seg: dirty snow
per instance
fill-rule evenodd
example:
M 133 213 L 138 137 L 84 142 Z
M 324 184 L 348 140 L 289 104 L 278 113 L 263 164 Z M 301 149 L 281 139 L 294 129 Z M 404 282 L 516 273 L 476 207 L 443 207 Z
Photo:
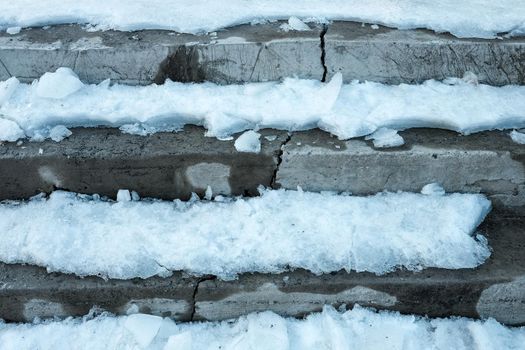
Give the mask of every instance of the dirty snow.
M 459 37 L 474 37 L 491 38 L 500 33 L 525 34 L 525 3 L 521 0 L 502 0 L 498 1 L 484 0 L 406 0 L 402 1 L 394 0 L 308 0 L 299 2 L 295 0 L 260 0 L 256 1 L 236 0 L 221 1 L 195 0 L 189 2 L 181 0 L 135 0 L 131 3 L 125 0 L 106 0 L 102 1 L 84 0 L 23 0 L 9 1 L 3 0 L 0 13 L 0 29 L 15 26 L 25 27 L 75 23 L 90 24 L 89 28 L 96 30 L 116 29 L 121 30 L 156 29 L 169 29 L 187 33 L 210 32 L 233 25 L 268 20 L 287 20 L 291 15 L 304 20 L 322 22 L 329 20 L 345 20 L 381 24 L 399 29 L 425 28 L 440 32 L 450 32 Z
M 305 350 L 342 349 L 390 349 L 409 350 L 432 349 L 440 350 L 457 349 L 522 349 L 525 342 L 525 327 L 508 328 L 492 319 L 482 321 L 463 318 L 432 319 L 384 311 L 378 312 L 358 306 L 349 311 L 338 311 L 327 305 L 322 312 L 312 314 L 303 319 L 284 318 L 272 312 L 253 313 L 234 320 L 218 322 L 176 323 L 170 319 L 141 314 L 117 317 L 105 314 L 94 317 L 71 318 L 61 321 L 47 321 L 28 324 L 0 324 L 0 342 L 4 350 L 24 350 L 35 349 L 48 350 L 72 348 L 79 349 L 158 349 L 162 350 L 221 349 L 227 350 L 240 349 L 282 350 L 295 349 Z
M 227 280 L 243 272 L 275 273 L 292 268 L 304 268 L 318 274 L 342 270 L 369 271 L 381 275 L 401 267 L 411 270 L 433 267 L 452 269 L 477 267 L 490 255 L 486 239 L 473 233 L 490 209 L 490 202 L 481 194 L 453 194 L 442 196 L 432 196 L 410 193 L 381 193 L 370 197 L 278 190 L 262 190 L 261 197 L 229 199 L 219 196 L 212 201 L 194 199 L 188 202 L 151 200 L 131 201 L 129 192 L 120 191 L 118 202 L 105 201 L 96 196 L 77 195 L 73 193 L 56 191 L 47 200 L 39 196 L 27 202 L 9 202 L 0 204 L 0 261 L 8 263 L 26 263 L 47 267 L 49 271 L 58 271 L 80 275 L 98 275 L 121 279 L 158 275 L 167 276 L 170 271 L 183 270 L 195 275 L 213 274 Z
M 255 153 L 259 153 L 261 149 L 260 136 L 262 135 L 252 130 L 250 130 L 245 132 L 236 139 L 234 145 L 237 151 L 242 152 Z
M 337 74 L 327 83 L 311 80 L 288 78 L 281 83 L 276 82 L 221 86 L 212 83 L 186 84 L 168 81 L 163 85 L 138 86 L 110 85 L 108 80 L 96 85 L 82 85 L 71 70 L 60 70 L 56 73 L 48 73 L 35 84 L 22 84 L 15 77 L 0 83 L 0 118 L 17 124 L 11 127 L 12 133 L 3 132 L 1 140 L 13 140 L 21 136 L 20 129 L 29 137 L 37 139 L 49 129 L 57 125 L 68 127 L 83 126 L 105 126 L 120 127 L 123 132 L 145 135 L 160 131 L 178 130 L 186 124 L 203 125 L 207 130 L 207 135 L 225 139 L 236 133 L 251 129 L 270 128 L 292 131 L 320 128 L 344 139 L 372 134 L 382 128 L 400 130 L 416 127 L 432 127 L 448 129 L 466 134 L 486 130 L 525 127 L 525 86 L 512 86 L 496 87 L 468 82 L 462 79 L 450 78 L 442 82 L 430 80 L 420 85 L 387 85 L 371 82 L 343 84 L 341 75 Z

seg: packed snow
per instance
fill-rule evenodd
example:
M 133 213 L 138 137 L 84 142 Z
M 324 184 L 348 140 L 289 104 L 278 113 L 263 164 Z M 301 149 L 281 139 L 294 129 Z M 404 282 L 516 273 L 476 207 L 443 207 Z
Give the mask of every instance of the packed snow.
M 253 198 L 226 198 L 218 195 L 214 200 L 171 201 L 147 200 L 135 201 L 128 191 L 119 191 L 117 203 L 96 197 L 59 191 L 53 192 L 48 199 L 38 196 L 27 202 L 7 202 L 0 205 L 0 261 L 8 263 L 25 263 L 43 266 L 52 271 L 126 279 L 137 277 L 145 278 L 156 275 L 167 276 L 172 271 L 182 270 L 195 275 L 213 274 L 225 279 L 235 278 L 237 274 L 248 272 L 276 273 L 301 267 L 318 274 L 342 270 L 367 271 L 382 275 L 398 268 L 417 270 L 429 267 L 453 269 L 477 267 L 491 254 L 487 240 L 474 232 L 490 209 L 490 202 L 483 195 L 473 194 L 427 195 L 411 193 L 381 193 L 367 198 L 343 194 L 261 189 L 261 196 Z
M 291 131 L 320 128 L 344 139 L 372 134 L 383 128 L 397 130 L 418 127 L 432 127 L 448 129 L 467 134 L 484 130 L 521 128 L 525 127 L 525 86 L 513 86 L 495 87 L 473 83 L 457 78 L 449 78 L 442 82 L 430 80 L 420 85 L 388 85 L 371 82 L 355 82 L 343 84 L 341 75 L 337 74 L 327 83 L 311 80 L 288 78 L 281 82 L 256 83 L 220 86 L 212 83 L 186 84 L 168 81 L 162 85 L 139 86 L 111 85 L 108 80 L 96 85 L 83 85 L 70 69 L 59 69 L 54 73 L 48 73 L 32 84 L 22 84 L 14 77 L 0 83 L 0 122 L 6 126 L 0 135 L 0 141 L 14 141 L 22 135 L 38 140 L 52 127 L 63 124 L 66 128 L 78 126 L 105 126 L 120 127 L 123 132 L 145 135 L 156 132 L 178 130 L 187 124 L 202 125 L 207 129 L 207 135 L 223 139 L 239 132 L 264 128 L 273 128 Z M 401 137 L 386 133 L 391 136 L 385 143 L 401 143 Z
M 250 130 L 245 132 L 236 139 L 234 145 L 237 151 L 242 152 L 255 153 L 259 153 L 261 149 L 260 136 L 262 135 L 252 130 Z
M 327 305 L 322 312 L 312 314 L 303 319 L 284 318 L 272 312 L 253 313 L 234 320 L 218 322 L 176 323 L 170 319 L 141 314 L 117 317 L 106 314 L 81 318 L 71 318 L 61 321 L 47 321 L 28 324 L 0 324 L 0 341 L 3 350 L 26 350 L 33 349 L 50 350 L 71 348 L 80 349 L 153 349 L 165 350 L 218 349 L 230 350 L 237 349 L 299 350 L 348 349 L 370 350 L 385 349 L 413 350 L 428 349 L 442 350 L 457 349 L 523 349 L 525 342 L 525 327 L 508 328 L 492 319 L 480 321 L 457 317 L 432 319 L 384 311 L 378 312 L 358 306 L 349 311 L 337 311 Z
M 379 24 L 402 29 L 425 28 L 440 32 L 450 32 L 459 37 L 471 37 L 492 38 L 500 33 L 525 34 L 525 3 L 521 0 L 502 0 L 498 1 L 484 0 L 406 0 L 402 1 L 394 0 L 308 0 L 304 1 L 288 0 L 260 0 L 256 1 L 238 0 L 218 1 L 194 0 L 189 3 L 183 0 L 135 0 L 131 3 L 125 0 L 106 0 L 102 1 L 84 0 L 23 0 L 9 1 L 3 0 L 0 13 L 0 29 L 16 26 L 26 27 L 76 23 L 89 24 L 88 29 L 93 30 L 116 29 L 121 30 L 156 29 L 168 29 L 186 33 L 212 32 L 225 27 L 246 23 L 260 23 L 266 20 L 285 20 L 292 16 L 305 21 L 325 22 L 329 20 L 347 20 Z

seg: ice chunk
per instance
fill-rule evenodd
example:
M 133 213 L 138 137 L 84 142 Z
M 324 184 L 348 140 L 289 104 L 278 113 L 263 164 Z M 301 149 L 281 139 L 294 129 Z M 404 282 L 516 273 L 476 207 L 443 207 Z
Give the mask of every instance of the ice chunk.
M 124 326 L 134 337 L 134 338 L 141 347 L 141 348 L 145 348 L 150 345 L 150 344 L 157 334 L 161 326 L 163 318 L 157 316 L 142 314 L 134 314 L 130 315 L 125 319 Z
M 14 35 L 20 33 L 20 32 L 22 28 L 19 26 L 14 26 L 16 27 L 11 27 L 7 28 L 6 32 L 11 35 Z
M 139 196 L 138 192 L 134 191 L 131 191 L 131 199 L 134 201 L 139 201 L 140 199 L 140 194 Z
M 15 77 L 11 77 L 5 81 L 0 82 L 0 106 L 10 99 L 12 95 L 18 87 L 20 84 L 19 80 Z
M 13 142 L 21 138 L 25 138 L 25 134 L 23 131 L 18 125 L 18 124 L 8 119 L 4 119 L 0 117 L 0 141 L 6 141 Z
M 59 142 L 68 137 L 73 134 L 72 133 L 69 129 L 62 125 L 58 125 L 54 127 L 49 131 L 49 136 L 53 141 L 58 142 Z
M 36 94 L 40 97 L 54 99 L 62 99 L 80 90 L 84 85 L 79 79 L 77 75 L 69 68 L 62 67 L 57 69 L 55 73 L 45 73 L 39 80 L 36 86 Z
M 404 145 L 404 139 L 398 134 L 396 130 L 391 129 L 387 128 L 380 128 L 372 134 L 365 137 L 366 140 L 373 140 L 374 147 L 380 148 L 391 147 L 396 147 Z
M 425 195 L 439 195 L 441 196 L 445 194 L 445 191 L 442 186 L 437 183 L 433 183 L 425 185 L 420 192 Z
M 261 135 L 253 130 L 249 130 L 240 135 L 235 142 L 234 145 L 237 151 L 241 152 L 254 153 L 259 153 L 261 149 L 260 137 Z
M 131 201 L 132 198 L 129 190 L 124 189 L 120 189 L 117 193 L 117 202 L 127 202 Z
M 521 144 L 525 144 L 525 133 L 520 132 L 516 130 L 514 130 L 510 132 L 510 136 L 512 140 L 516 143 Z
M 288 20 L 287 24 L 284 24 L 280 26 L 282 30 L 287 31 L 293 30 L 298 31 L 307 31 L 311 29 L 308 25 L 298 18 L 294 16 L 293 16 L 288 19 Z

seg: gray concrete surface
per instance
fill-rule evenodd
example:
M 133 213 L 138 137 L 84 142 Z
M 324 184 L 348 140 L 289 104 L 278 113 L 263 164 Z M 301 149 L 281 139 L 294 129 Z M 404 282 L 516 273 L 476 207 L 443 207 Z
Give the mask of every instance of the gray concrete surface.
M 503 207 L 524 212 L 525 198 L 525 146 L 513 142 L 506 131 L 498 131 L 479 133 L 465 136 L 452 132 L 435 129 L 412 129 L 400 133 L 405 140 L 405 145 L 397 148 L 374 148 L 372 141 L 366 141 L 362 138 L 345 141 L 341 141 L 320 130 L 295 133 L 283 148 L 282 160 L 276 179 L 276 186 L 295 190 L 299 186 L 308 191 L 345 191 L 360 195 L 367 195 L 385 190 L 419 192 L 424 185 L 435 182 L 441 184 L 447 192 L 460 192 L 483 193 L 491 199 L 495 207 Z
M 8 321 L 30 321 L 35 317 L 47 318 L 85 315 L 94 306 L 120 315 L 130 310 L 172 317 L 179 321 L 200 320 L 223 320 L 256 311 L 271 310 L 285 316 L 301 317 L 312 312 L 320 311 L 325 304 L 340 307 L 345 304 L 348 309 L 356 304 L 406 313 L 442 317 L 454 315 L 481 318 L 493 317 L 499 321 L 511 325 L 525 325 L 525 294 L 523 286 L 525 275 L 525 223 L 523 217 L 514 217 L 501 212 L 492 212 L 479 229 L 486 235 L 493 250 L 492 255 L 485 264 L 475 269 L 446 270 L 442 269 L 428 269 L 418 272 L 398 271 L 382 276 L 366 273 L 352 273 L 340 272 L 318 276 L 302 270 L 273 275 L 263 274 L 244 274 L 234 281 L 221 281 L 209 276 L 198 279 L 189 277 L 177 272 L 171 277 L 128 280 L 104 280 L 98 277 L 80 278 L 70 275 L 55 273 L 48 274 L 45 269 L 33 266 L 11 265 L 0 264 L 0 317 Z
M 335 72 L 341 72 L 346 82 L 354 80 L 367 80 L 392 84 L 407 83 L 418 83 L 430 79 L 441 80 L 448 77 L 461 77 L 468 71 L 477 74 L 479 82 L 494 85 L 525 84 L 525 38 L 503 38 L 490 40 L 480 39 L 460 39 L 448 34 L 439 34 L 426 30 L 398 30 L 385 27 L 374 29 L 369 25 L 349 22 L 335 22 L 329 25 L 324 40 L 327 71 L 329 79 Z
M 49 192 L 55 189 L 62 189 L 83 193 L 96 193 L 114 198 L 119 188 L 135 190 L 142 196 L 169 199 L 177 198 L 188 199 L 193 191 L 202 196 L 209 184 L 215 194 L 232 195 L 258 195 L 258 185 L 270 186 L 277 164 L 281 146 L 287 137 L 286 133 L 273 130 L 261 130 L 261 153 L 240 153 L 234 147 L 234 141 L 221 141 L 211 137 L 204 137 L 204 128 L 188 126 L 184 131 L 176 133 L 159 133 L 149 136 L 123 134 L 117 129 L 71 129 L 73 133 L 70 137 L 58 143 L 50 140 L 43 142 L 6 143 L 0 146 L 0 199 L 17 199 L 26 198 L 41 192 Z M 263 136 L 274 135 L 276 140 L 270 141 Z
M 0 32 L 0 81 L 16 75 L 21 81 L 30 82 L 48 71 L 52 71 L 61 66 L 72 68 L 85 83 L 98 83 L 109 78 L 115 82 L 144 85 L 154 82 L 163 83 L 167 77 L 175 81 L 190 82 L 211 81 L 219 83 L 252 82 L 279 80 L 290 75 L 304 78 L 321 79 L 323 72 L 320 56 L 320 43 L 321 27 L 312 25 L 312 30 L 301 32 L 294 31 L 286 32 L 280 30 L 280 22 L 254 26 L 243 25 L 221 30 L 214 34 L 200 35 L 182 34 L 170 31 L 150 30 L 131 32 L 108 31 L 102 32 L 87 32 L 78 25 L 53 26 L 47 29 L 37 28 L 24 29 L 17 35 Z

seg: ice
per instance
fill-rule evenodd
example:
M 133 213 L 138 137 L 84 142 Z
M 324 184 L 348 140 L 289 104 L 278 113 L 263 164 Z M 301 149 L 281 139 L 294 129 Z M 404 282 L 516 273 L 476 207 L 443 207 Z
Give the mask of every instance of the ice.
M 2 119 L 0 116 L 0 141 L 8 141 L 12 142 L 16 141 L 21 138 L 25 137 L 24 131 L 19 127 L 17 123 L 7 119 Z
M 364 139 L 368 140 L 372 140 L 374 147 L 380 148 L 395 147 L 402 146 L 404 143 L 404 139 L 398 134 L 396 130 L 391 129 L 387 128 L 380 128 L 370 135 L 369 135 Z
M 14 35 L 20 33 L 20 32 L 22 28 L 18 26 L 14 27 L 10 27 L 6 29 L 6 32 L 11 35 Z
M 281 29 L 287 32 L 291 30 L 300 31 L 307 31 L 311 29 L 308 25 L 298 18 L 294 16 L 293 16 L 289 18 L 287 23 L 280 26 Z
M 445 195 L 445 191 L 441 185 L 437 183 L 432 183 L 424 186 L 421 191 L 421 194 L 428 195 L 438 195 L 440 196 Z
M 525 133 L 520 132 L 515 130 L 514 130 L 510 132 L 510 136 L 512 140 L 516 143 L 521 144 L 525 144 Z
M 517 129 L 525 127 L 525 86 L 494 87 L 481 84 L 476 85 L 457 78 L 447 79 L 445 83 L 431 80 L 419 85 L 387 85 L 370 82 L 342 84 L 342 74 L 335 74 L 327 84 L 312 80 L 288 78 L 282 82 L 256 83 L 224 86 L 210 83 L 188 84 L 168 82 L 162 85 L 139 86 L 113 85 L 84 85 L 73 94 L 60 99 L 38 97 L 33 86 L 19 83 L 15 77 L 0 83 L 0 119 L 8 119 L 18 124 L 28 138 L 46 134 L 47 130 L 60 124 L 67 128 L 79 126 L 103 126 L 120 127 L 124 132 L 146 135 L 156 132 L 180 130 L 185 124 L 202 125 L 207 129 L 206 135 L 226 140 L 233 134 L 255 129 L 272 128 L 290 131 L 320 128 L 344 139 L 369 135 L 382 128 L 400 130 L 417 127 L 434 127 L 452 130 L 466 134 L 487 130 L 502 129 Z M 0 141 L 20 137 L 19 131 L 6 135 Z
M 137 315 L 116 317 L 106 314 L 93 318 L 53 320 L 30 324 L 0 323 L 0 342 L 4 350 L 30 350 L 34 349 L 49 350 L 74 348 L 91 349 L 162 349 L 166 350 L 217 349 L 231 350 L 236 349 L 302 350 L 345 349 L 373 350 L 382 349 L 433 349 L 438 350 L 461 349 L 522 349 L 525 342 L 525 327 L 506 327 L 494 320 L 474 320 L 458 317 L 433 319 L 385 311 L 377 312 L 356 305 L 351 311 L 338 312 L 328 305 L 319 313 L 312 314 L 302 319 L 284 318 L 271 312 L 254 313 L 232 320 L 217 322 L 200 322 L 176 324 L 171 319 Z M 130 318 L 143 317 L 130 333 L 127 326 Z M 137 333 L 147 333 L 148 337 L 136 339 Z M 150 339 L 156 328 L 158 333 Z M 160 327 L 158 319 L 163 320 Z
M 255 153 L 259 153 L 261 149 L 260 136 L 262 135 L 252 130 L 250 130 L 245 132 L 237 138 L 234 144 L 236 150 L 240 152 Z
M 36 95 L 40 97 L 52 99 L 62 99 L 72 94 L 81 89 L 84 85 L 79 79 L 77 75 L 69 68 L 62 67 L 57 69 L 55 73 L 45 73 L 39 80 L 36 86 Z
M 295 0 L 262 0 L 256 1 L 234 0 L 222 1 L 194 0 L 189 4 L 182 0 L 172 0 L 168 7 L 165 0 L 134 0 L 132 4 L 125 0 L 109 0 L 93 2 L 93 0 L 18 0 L 14 1 L 3 1 L 0 13 L 0 29 L 16 26 L 27 27 L 74 23 L 87 24 L 90 30 L 113 30 L 168 29 L 186 33 L 213 32 L 225 27 L 247 23 L 258 23 L 275 20 L 287 20 L 292 16 L 302 20 L 314 19 L 321 23 L 330 20 L 348 20 L 389 26 L 402 29 L 425 28 L 440 32 L 450 32 L 459 37 L 495 38 L 501 33 L 516 35 L 525 34 L 525 3 L 521 0 L 502 0 L 498 1 L 480 0 L 407 0 L 403 1 L 393 0 L 310 0 L 306 2 L 299 2 Z
M 155 316 L 143 314 L 134 314 L 126 317 L 124 322 L 124 326 L 133 336 L 138 345 L 144 348 L 150 345 L 153 340 L 157 334 L 162 324 L 163 318 Z
M 119 191 L 118 189 L 116 200 L 117 198 L 117 202 L 128 202 L 132 200 L 132 198 L 131 194 L 129 190 L 121 189 Z
M 150 200 L 130 201 L 129 191 L 120 192 L 118 202 L 101 200 L 99 196 L 89 196 L 59 191 L 53 192 L 48 199 L 37 198 L 26 202 L 0 204 L 0 261 L 7 263 L 27 263 L 46 267 L 50 271 L 58 271 L 80 275 L 97 275 L 121 279 L 159 275 L 165 276 L 180 270 L 196 275 L 214 274 L 224 279 L 235 278 L 237 274 L 248 272 L 276 273 L 290 269 L 303 268 L 318 274 L 342 270 L 367 271 L 382 275 L 401 267 L 412 270 L 434 267 L 452 269 L 477 267 L 491 254 L 485 237 L 475 235 L 475 230 L 490 209 L 490 202 L 481 194 L 453 194 L 434 196 L 411 193 L 381 193 L 370 197 L 278 190 L 262 190 L 261 196 L 252 198 L 226 198 L 219 196 L 213 201 L 193 199 L 187 202 Z
M 54 127 L 49 131 L 49 138 L 56 142 L 59 142 L 73 134 L 72 133 L 72 132 L 64 126 L 62 125 L 58 125 Z

